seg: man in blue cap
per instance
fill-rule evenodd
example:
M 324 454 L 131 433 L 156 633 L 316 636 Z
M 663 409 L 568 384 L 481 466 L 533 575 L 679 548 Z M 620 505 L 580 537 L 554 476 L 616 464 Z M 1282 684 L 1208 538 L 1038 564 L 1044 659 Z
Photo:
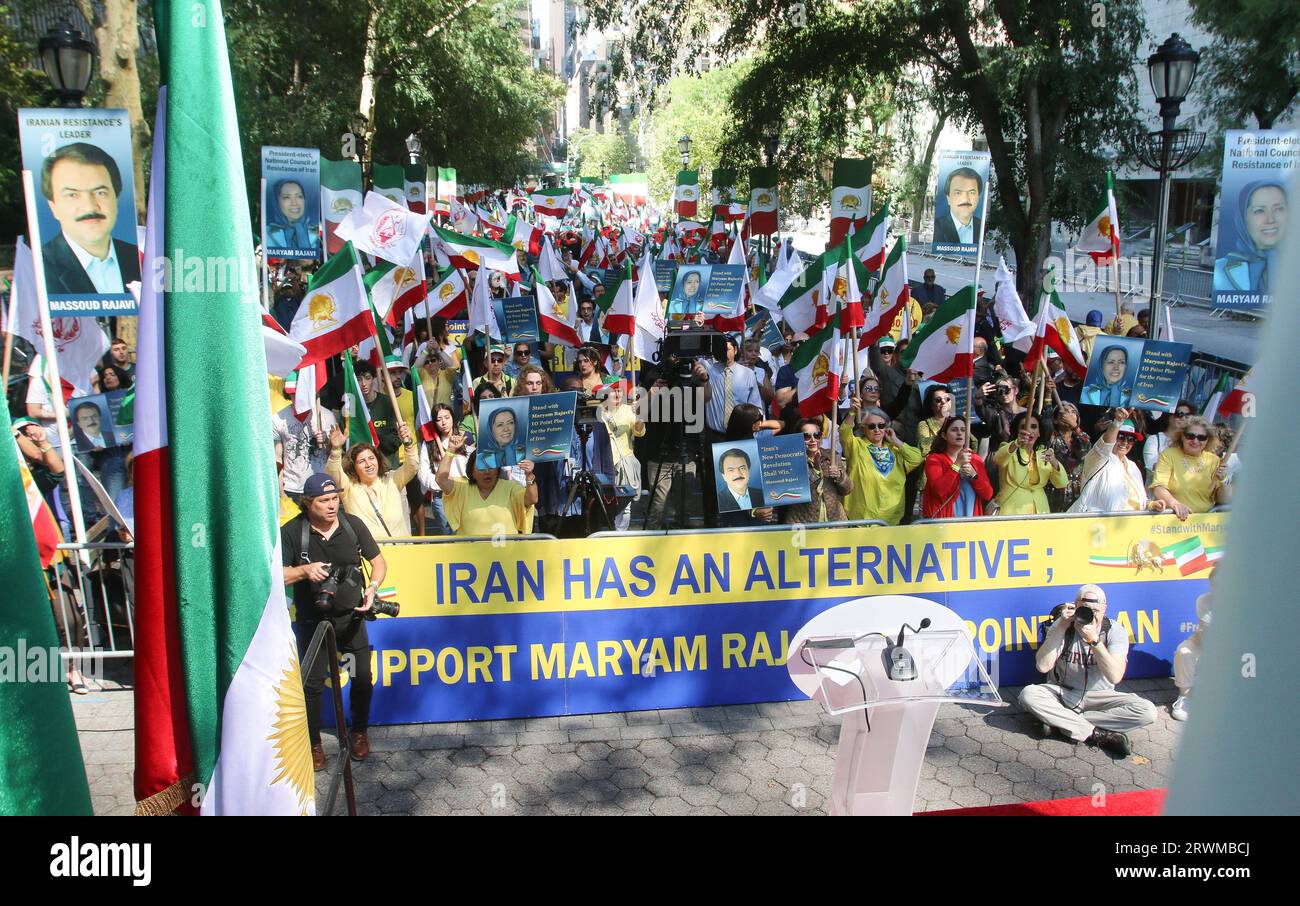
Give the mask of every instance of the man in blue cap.
M 1089 361 L 1096 337 L 1103 331 L 1105 321 L 1103 313 L 1099 310 L 1093 309 L 1088 312 L 1085 324 L 1076 326 L 1075 330 L 1085 364 Z
M 327 618 L 333 625 L 340 654 L 351 661 L 351 728 L 349 739 L 352 757 L 360 762 L 369 755 L 368 720 L 373 687 L 370 671 L 370 653 L 365 614 L 370 613 L 376 592 L 386 575 L 386 563 L 371 533 L 360 519 L 340 511 L 340 496 L 334 479 L 323 473 L 314 473 L 304 482 L 300 514 L 281 526 L 281 540 L 284 583 L 292 588 L 301 658 L 305 654 L 319 623 Z M 303 680 L 314 769 L 323 770 L 326 760 L 320 740 L 320 699 L 328 667 L 324 651 L 309 668 L 303 664 Z M 361 559 L 370 562 L 370 582 L 364 583 Z

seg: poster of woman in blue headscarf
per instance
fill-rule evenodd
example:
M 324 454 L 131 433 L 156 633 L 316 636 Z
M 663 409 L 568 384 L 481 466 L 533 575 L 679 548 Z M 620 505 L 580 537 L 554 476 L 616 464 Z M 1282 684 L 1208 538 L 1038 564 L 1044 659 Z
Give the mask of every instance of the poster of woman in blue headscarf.
M 319 260 L 321 255 L 319 153 L 318 149 L 276 147 L 263 146 L 262 151 L 262 176 L 265 188 L 263 202 L 264 242 L 268 258 Z
M 1278 268 L 1277 254 L 1286 235 L 1291 201 L 1295 191 L 1292 179 L 1300 153 L 1300 131 L 1245 131 L 1233 130 L 1225 134 L 1225 151 L 1213 287 L 1215 308 L 1237 310 L 1262 308 L 1270 304 Z

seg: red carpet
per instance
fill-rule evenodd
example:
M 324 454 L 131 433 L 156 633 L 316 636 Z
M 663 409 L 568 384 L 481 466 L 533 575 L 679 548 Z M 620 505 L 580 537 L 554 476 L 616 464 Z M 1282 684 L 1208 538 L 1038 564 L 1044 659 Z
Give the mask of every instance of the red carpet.
M 1094 807 L 1092 797 L 1082 797 L 982 807 L 921 812 L 914 814 L 929 816 L 1152 816 L 1160 814 L 1166 792 L 1163 788 L 1152 790 L 1107 794 L 1104 807 Z

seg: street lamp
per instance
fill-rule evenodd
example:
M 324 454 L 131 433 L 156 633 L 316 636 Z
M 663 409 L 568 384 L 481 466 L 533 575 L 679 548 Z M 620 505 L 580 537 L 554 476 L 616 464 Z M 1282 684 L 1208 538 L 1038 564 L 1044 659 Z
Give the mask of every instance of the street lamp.
M 606 164 L 602 163 L 600 170 L 600 177 L 601 185 L 605 185 L 607 178 L 607 168 Z
M 766 166 L 773 167 L 779 143 L 779 134 L 774 130 L 766 132 L 764 141 L 766 157 Z
M 71 107 L 80 107 L 92 77 L 96 46 L 65 20 L 50 29 L 38 42 L 38 50 L 42 66 L 54 89 L 60 106 Z
M 1163 128 L 1137 137 L 1135 151 L 1142 163 L 1159 174 L 1159 204 L 1153 252 L 1153 282 L 1149 305 L 1150 330 L 1152 338 L 1159 338 L 1163 319 L 1164 249 L 1171 190 L 1171 176 L 1173 172 L 1190 164 L 1201 150 L 1206 137 L 1205 133 L 1176 128 L 1177 116 L 1194 80 L 1200 54 L 1175 32 L 1148 58 L 1148 69 L 1153 93 L 1159 105 Z
M 627 166 L 627 172 L 631 173 L 636 171 L 637 163 L 636 158 L 632 157 L 628 159 Z
M 690 161 L 690 149 L 692 141 L 689 135 L 683 135 L 678 141 L 679 151 L 681 156 L 682 168 L 688 168 Z
M 410 163 L 413 165 L 419 164 L 422 147 L 422 143 L 418 137 L 412 132 L 405 140 L 405 145 L 407 149 Z

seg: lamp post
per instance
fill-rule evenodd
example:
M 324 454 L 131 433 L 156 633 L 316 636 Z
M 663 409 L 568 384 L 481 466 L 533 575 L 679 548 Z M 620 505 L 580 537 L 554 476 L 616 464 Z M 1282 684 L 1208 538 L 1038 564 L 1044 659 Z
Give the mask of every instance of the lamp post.
M 419 163 L 422 150 L 422 143 L 418 137 L 412 132 L 405 140 L 405 145 L 407 149 L 410 164 L 415 165 Z
M 779 134 L 775 128 L 769 127 L 764 136 L 764 149 L 767 168 L 774 168 L 775 160 L 779 145 Z M 769 268 L 772 243 L 771 234 L 764 237 L 764 269 Z
M 42 66 L 53 87 L 59 106 L 68 107 L 80 107 L 92 77 L 96 46 L 65 20 L 53 27 L 38 41 L 38 50 Z
M 690 159 L 690 149 L 692 142 L 691 138 L 685 134 L 679 139 L 678 143 L 682 166 L 684 170 L 689 167 Z
M 1148 70 L 1153 93 L 1160 108 L 1162 129 L 1138 137 L 1135 150 L 1142 163 L 1159 174 L 1159 191 L 1158 214 L 1153 253 L 1153 286 L 1149 303 L 1150 330 L 1152 338 L 1159 338 L 1162 323 L 1165 236 L 1168 224 L 1172 172 L 1192 163 L 1205 142 L 1205 133 L 1176 128 L 1177 116 L 1194 80 L 1200 54 L 1175 32 L 1148 58 Z

